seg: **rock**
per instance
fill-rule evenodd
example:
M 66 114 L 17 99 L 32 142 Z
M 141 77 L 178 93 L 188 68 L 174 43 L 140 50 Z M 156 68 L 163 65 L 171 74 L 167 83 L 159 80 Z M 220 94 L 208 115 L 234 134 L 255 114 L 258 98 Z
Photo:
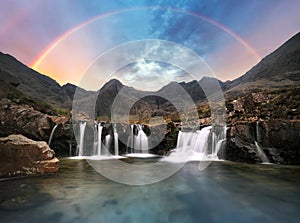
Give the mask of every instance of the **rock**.
M 0 136 L 7 136 L 11 134 L 21 134 L 32 139 L 37 140 L 48 140 L 52 127 L 55 123 L 52 122 L 48 115 L 42 113 L 34 109 L 30 106 L 25 104 L 21 105 L 15 103 L 8 99 L 0 99 Z
M 250 122 L 238 122 L 229 127 L 227 134 L 227 138 L 225 146 L 219 151 L 218 158 L 234 161 L 251 163 L 262 162 L 262 158 L 260 155 L 256 144 L 257 143 L 271 163 L 286 164 L 300 164 L 300 120 L 270 120 L 272 121 Z
M 40 141 L 36 141 L 29 139 L 22 135 L 11 135 L 7 137 L 0 138 L 0 177 L 4 177 L 22 175 L 35 175 L 47 173 L 53 173 L 57 172 L 59 167 L 58 164 L 59 160 L 55 156 L 54 151 L 50 149 L 46 142 Z
M 235 99 L 237 100 L 235 100 L 232 102 L 234 111 L 243 112 L 244 112 L 244 108 L 243 103 L 239 100 Z
M 5 137 L 12 134 L 21 134 L 31 139 L 40 141 L 44 141 L 48 142 L 51 132 L 56 124 L 58 125 L 53 135 L 51 143 L 51 148 L 54 149 L 57 154 L 62 155 L 69 155 L 69 146 L 76 147 L 76 143 L 74 139 L 73 132 L 73 127 L 70 122 L 70 118 L 62 116 L 51 116 L 38 111 L 29 105 L 27 104 L 19 104 L 9 99 L 0 99 L 0 137 Z
M 284 164 L 300 164 L 300 120 L 272 120 L 270 121 L 266 121 L 260 122 L 259 126 L 259 130 L 261 135 L 261 142 L 260 142 L 262 146 L 270 148 L 274 148 L 275 156 L 279 161 L 277 162 Z
M 269 99 L 267 95 L 266 95 L 262 92 L 254 92 L 256 93 L 251 93 L 252 99 L 254 103 L 269 103 Z

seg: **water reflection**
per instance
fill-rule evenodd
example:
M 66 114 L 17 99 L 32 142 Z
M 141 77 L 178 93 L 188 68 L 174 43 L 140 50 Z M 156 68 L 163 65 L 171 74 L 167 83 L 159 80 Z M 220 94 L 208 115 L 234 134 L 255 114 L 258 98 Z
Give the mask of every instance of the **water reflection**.
M 228 162 L 214 162 L 204 171 L 198 171 L 198 162 L 191 162 L 173 176 L 161 182 L 145 186 L 131 186 L 115 183 L 103 177 L 93 170 L 85 160 L 66 160 L 61 161 L 61 168 L 58 174 L 49 176 L 16 179 L 12 180 L 0 181 L 0 210 L 1 222 L 111 222 L 218 222 L 287 222 L 298 222 L 300 215 L 300 167 L 269 165 L 255 165 L 239 164 Z

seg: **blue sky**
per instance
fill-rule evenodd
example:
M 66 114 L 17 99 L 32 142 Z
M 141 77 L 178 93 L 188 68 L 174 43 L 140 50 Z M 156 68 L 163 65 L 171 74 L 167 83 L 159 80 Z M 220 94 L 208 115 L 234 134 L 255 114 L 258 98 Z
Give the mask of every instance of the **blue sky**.
M 157 39 L 170 41 L 183 46 L 197 53 L 212 71 L 216 77 L 222 80 L 233 79 L 243 74 L 258 62 L 260 58 L 267 55 L 300 30 L 299 0 L 248 0 L 212 0 L 208 1 L 194 0 L 180 0 L 176 1 L 166 0 L 153 1 L 91 0 L 87 1 L 83 0 L 2 0 L 0 4 L 0 51 L 11 54 L 27 65 L 55 79 L 61 84 L 69 82 L 79 85 L 81 79 L 95 59 L 121 44 L 125 44 L 129 42 L 148 39 Z M 99 88 L 106 79 L 114 75 L 123 81 L 127 81 L 125 76 L 136 77 L 136 81 L 132 85 L 137 88 L 147 88 L 147 84 L 137 80 L 143 72 L 153 76 L 153 82 L 149 84 L 149 89 L 154 90 L 166 83 L 154 81 L 161 75 L 171 75 L 166 81 L 172 79 L 172 74 L 177 82 L 187 80 L 176 65 L 168 66 L 158 61 L 148 61 L 141 58 L 132 65 L 134 69 L 124 69 L 112 74 L 104 73 L 99 69 Z M 87 83 L 84 88 L 91 88 Z

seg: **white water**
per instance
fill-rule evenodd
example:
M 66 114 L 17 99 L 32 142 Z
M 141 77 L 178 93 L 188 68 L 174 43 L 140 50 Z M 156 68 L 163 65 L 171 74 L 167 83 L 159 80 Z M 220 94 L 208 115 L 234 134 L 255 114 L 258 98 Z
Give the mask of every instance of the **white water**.
M 166 161 L 177 162 L 184 162 L 188 160 L 198 161 L 205 160 L 218 160 L 217 154 L 226 138 L 226 127 L 223 128 L 223 131 L 219 132 L 214 130 L 211 125 L 195 132 L 185 132 L 179 131 L 178 135 L 176 151 L 175 149 L 171 154 L 170 157 L 166 158 Z
M 115 156 L 119 155 L 119 147 L 118 138 L 118 134 L 116 130 L 116 125 L 114 125 L 114 144 L 115 154 L 114 152 Z
M 257 120 L 256 125 L 256 140 L 257 142 L 261 142 L 261 137 L 259 129 L 259 123 Z
M 130 135 L 128 139 L 127 146 L 127 153 L 129 153 L 129 148 L 131 148 L 131 153 L 148 153 L 149 148 L 148 139 L 147 135 L 145 133 L 142 128 L 142 125 L 139 124 L 137 125 L 138 133 L 136 137 L 133 133 L 134 129 L 134 125 L 131 125 L 130 128 Z
M 101 140 L 102 136 L 102 132 L 103 126 L 101 126 L 101 123 L 99 123 L 97 124 L 98 128 L 97 127 L 98 135 L 98 139 L 97 146 L 97 150 L 95 155 L 100 156 L 102 151 L 101 152 L 102 148 L 102 142 Z
M 255 143 L 255 144 L 258 156 L 259 156 L 262 162 L 262 163 L 266 163 L 266 164 L 270 163 L 269 160 L 263 150 L 260 146 L 256 140 Z
M 131 152 L 134 153 L 134 132 L 133 134 L 134 129 L 134 125 L 130 125 L 130 136 L 128 138 L 127 147 L 127 151 L 125 152 L 129 153 L 129 149 L 131 148 Z
M 270 163 L 269 160 L 263 150 L 259 144 L 261 141 L 261 135 L 259 129 L 259 123 L 257 120 L 256 125 L 256 139 L 255 144 L 257 152 L 257 154 L 260 158 L 263 164 L 264 163 L 268 164 Z
M 106 135 L 105 138 L 105 146 L 103 155 L 107 156 L 111 155 L 110 154 L 109 150 L 110 152 L 111 139 L 111 135 Z
M 174 161 L 179 160 L 181 161 L 187 157 L 191 158 L 193 160 L 201 160 L 206 159 L 208 160 L 217 159 L 217 154 L 221 147 L 225 139 L 226 133 L 226 127 L 224 127 L 224 131 L 217 131 L 218 129 L 215 130 L 212 126 L 209 126 L 195 132 L 187 132 L 179 131 L 176 150 L 169 156 L 173 158 L 169 161 Z M 114 142 L 114 152 L 115 156 L 119 156 L 118 132 L 117 134 L 116 126 L 114 126 L 113 131 L 113 135 L 108 134 L 104 138 L 104 144 L 101 142 L 103 126 L 99 123 L 95 129 L 97 129 L 95 136 L 95 144 L 94 151 L 91 156 L 96 159 L 101 159 L 110 156 L 111 158 L 110 149 L 112 145 L 112 139 Z M 149 146 L 148 142 L 148 138 L 142 128 L 142 125 L 136 125 L 138 132 L 137 136 L 134 135 L 134 125 L 130 125 L 130 135 L 127 144 L 127 146 L 131 148 L 131 153 L 138 154 L 148 154 Z M 78 156 L 84 156 L 83 148 L 84 134 L 86 122 L 80 122 L 80 139 L 78 147 Z M 127 153 L 129 153 L 129 149 L 127 147 Z
M 49 148 L 55 131 L 58 126 L 58 124 L 56 124 L 53 128 L 50 135 L 48 142 Z
M 80 139 L 78 147 L 78 154 L 79 156 L 83 156 L 84 154 L 83 148 L 85 147 L 83 147 L 84 141 L 84 136 L 86 124 L 86 122 L 81 122 L 80 125 Z

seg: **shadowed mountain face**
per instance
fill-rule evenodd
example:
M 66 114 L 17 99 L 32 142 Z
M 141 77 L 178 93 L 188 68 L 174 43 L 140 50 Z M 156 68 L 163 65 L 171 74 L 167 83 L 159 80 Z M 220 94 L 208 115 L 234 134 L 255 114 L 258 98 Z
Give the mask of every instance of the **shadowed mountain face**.
M 140 91 L 133 88 L 123 85 L 120 81 L 113 79 L 106 83 L 100 90 L 98 94 L 97 101 L 96 112 L 97 116 L 110 116 L 112 109 L 116 111 L 114 106 L 120 107 L 119 113 L 123 113 L 124 116 L 126 116 L 125 112 L 128 111 L 132 115 L 144 116 L 140 113 L 146 112 L 146 115 L 156 116 L 157 115 L 162 116 L 169 115 L 175 112 L 182 111 L 186 109 L 202 102 L 207 102 L 207 94 L 211 95 L 221 89 L 219 85 L 219 89 L 215 86 L 223 83 L 213 78 L 204 77 L 199 83 L 195 80 L 187 83 L 185 82 L 171 82 L 159 90 L 155 92 Z M 206 89 L 205 93 L 202 88 Z
M 238 91 L 242 90 L 258 88 L 262 89 L 273 88 L 280 88 L 294 86 L 299 86 L 300 82 L 300 32 L 290 39 L 280 47 L 272 53 L 264 58 L 255 66 L 251 69 L 245 74 L 238 78 L 225 84 L 224 89 L 228 91 Z
M 66 102 L 70 101 L 70 98 L 56 81 L 29 68 L 11 56 L 0 52 L 0 80 L 13 85 L 17 90 L 25 95 L 30 98 L 37 101 L 47 103 L 56 107 L 64 107 Z
M 1 87 L 0 92 L 1 97 L 7 97 L 8 91 L 12 94 L 8 97 L 18 97 L 22 95 L 37 101 L 44 102 L 57 107 L 70 107 L 76 91 L 76 100 L 80 101 L 79 105 L 83 108 L 96 101 L 96 105 L 95 112 L 97 116 L 110 116 L 114 101 L 118 95 L 119 99 L 117 106 L 124 108 L 131 106 L 129 110 L 134 115 L 138 114 L 140 110 L 153 110 L 153 113 L 163 115 L 167 113 L 177 112 L 178 108 L 177 104 L 184 103 L 180 101 L 185 93 L 185 99 L 181 101 L 191 100 L 195 104 L 200 104 L 207 101 L 207 94 L 212 95 L 222 89 L 226 98 L 237 97 L 244 93 L 263 90 L 280 90 L 290 88 L 298 87 L 300 83 L 300 33 L 298 33 L 279 48 L 265 58 L 245 74 L 238 78 L 232 81 L 222 82 L 214 78 L 208 77 L 204 77 L 200 81 L 182 82 L 171 82 L 155 92 L 150 92 L 140 91 L 128 86 L 123 85 L 119 80 L 113 79 L 104 84 L 102 88 L 96 92 L 88 91 L 71 84 L 67 84 L 61 87 L 56 81 L 33 70 L 21 63 L 11 56 L 6 54 L 0 53 L 0 81 Z

